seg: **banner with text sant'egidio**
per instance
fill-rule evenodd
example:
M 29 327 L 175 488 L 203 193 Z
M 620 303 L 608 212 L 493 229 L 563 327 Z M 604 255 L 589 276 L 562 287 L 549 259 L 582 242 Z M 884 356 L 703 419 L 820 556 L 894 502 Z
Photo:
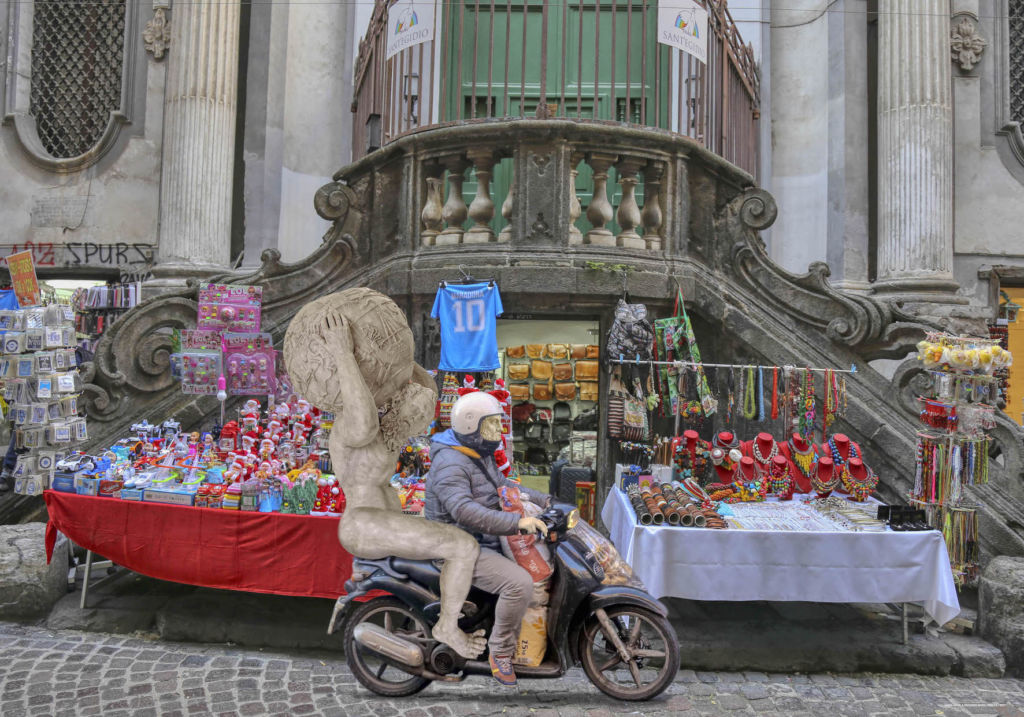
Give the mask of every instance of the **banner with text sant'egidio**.
M 400 0 L 389 8 L 387 22 L 386 59 L 389 59 L 403 50 L 421 43 L 433 40 L 434 32 L 435 0 Z
M 687 52 L 706 64 L 707 60 L 707 47 L 708 13 L 695 0 L 659 0 L 657 35 L 658 42 Z

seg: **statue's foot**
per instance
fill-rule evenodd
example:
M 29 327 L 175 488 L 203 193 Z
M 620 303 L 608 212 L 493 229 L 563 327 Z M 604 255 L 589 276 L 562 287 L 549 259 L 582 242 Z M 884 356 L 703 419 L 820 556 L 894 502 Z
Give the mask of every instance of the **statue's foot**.
M 474 659 L 482 653 L 486 646 L 486 640 L 483 628 L 469 635 L 457 628 L 451 629 L 446 629 L 439 625 L 433 628 L 432 633 L 434 638 L 449 646 L 465 659 Z

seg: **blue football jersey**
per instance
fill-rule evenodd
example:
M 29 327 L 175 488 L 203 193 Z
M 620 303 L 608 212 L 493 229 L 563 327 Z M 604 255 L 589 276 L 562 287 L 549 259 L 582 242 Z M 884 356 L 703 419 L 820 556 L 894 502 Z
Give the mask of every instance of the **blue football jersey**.
M 439 368 L 446 371 L 463 371 L 474 372 L 495 370 L 500 366 L 496 336 L 496 318 L 504 311 L 497 286 L 486 283 L 447 285 L 438 290 L 430 316 L 441 320 L 441 356 Z

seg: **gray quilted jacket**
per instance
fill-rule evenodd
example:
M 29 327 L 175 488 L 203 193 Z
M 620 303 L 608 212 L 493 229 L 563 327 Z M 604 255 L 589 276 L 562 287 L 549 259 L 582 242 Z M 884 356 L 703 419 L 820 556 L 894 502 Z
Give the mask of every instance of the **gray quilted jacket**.
M 519 514 L 502 511 L 498 489 L 502 486 L 516 486 L 524 498 L 543 507 L 547 505 L 548 495 L 528 489 L 505 478 L 499 471 L 492 456 L 476 459 L 464 454 L 451 445 L 436 439 L 431 445 L 431 466 L 426 478 L 424 514 L 427 519 L 454 524 L 473 535 L 482 546 L 501 553 L 499 536 L 517 534 Z

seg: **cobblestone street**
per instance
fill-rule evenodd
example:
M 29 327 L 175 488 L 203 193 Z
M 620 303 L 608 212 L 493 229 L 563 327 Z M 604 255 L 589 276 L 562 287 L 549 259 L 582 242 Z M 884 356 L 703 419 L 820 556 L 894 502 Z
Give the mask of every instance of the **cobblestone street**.
M 1024 681 L 864 674 L 855 675 L 682 672 L 663 697 L 645 704 L 619 703 L 600 694 L 577 668 L 562 680 L 526 681 L 517 690 L 503 691 L 485 678 L 473 678 L 461 684 L 432 686 L 413 699 L 395 700 L 380 699 L 358 686 L 338 654 L 294 654 L 227 647 L 173 643 L 78 632 L 55 632 L 37 627 L 0 622 L 0 713 L 5 717 L 29 715 L 102 715 L 106 717 L 160 715 L 286 715 L 443 717 L 449 715 L 528 715 L 532 717 L 604 717 L 617 714 L 672 715 L 758 714 L 803 715 L 1024 715 Z

